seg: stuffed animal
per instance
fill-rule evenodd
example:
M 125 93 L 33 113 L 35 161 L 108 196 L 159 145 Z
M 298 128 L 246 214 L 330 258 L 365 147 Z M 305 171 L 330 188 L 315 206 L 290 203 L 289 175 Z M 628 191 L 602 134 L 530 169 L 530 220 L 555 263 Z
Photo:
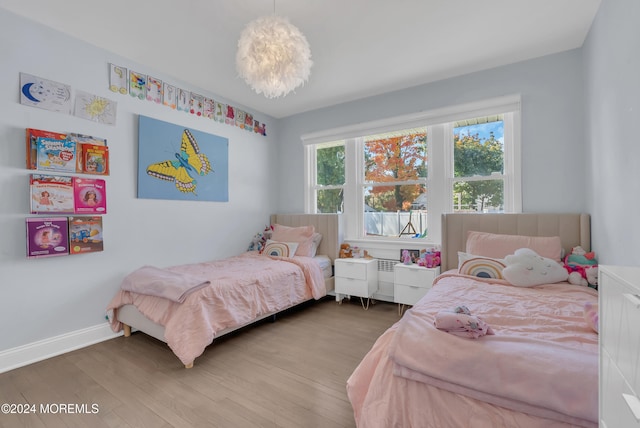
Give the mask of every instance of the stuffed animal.
M 569 274 L 568 281 L 572 284 L 576 285 L 589 286 L 593 288 L 597 288 L 598 267 L 598 263 L 594 252 L 586 252 L 580 245 L 572 249 L 571 253 L 566 256 L 564 260 L 564 267 Z
M 352 250 L 350 244 L 346 243 L 342 243 L 340 246 L 339 254 L 339 258 L 352 258 Z
M 567 280 L 568 274 L 561 264 L 552 259 L 539 256 L 536 252 L 528 248 L 517 249 L 514 254 L 506 256 L 504 260 L 506 266 L 502 272 L 502 277 L 514 286 L 527 287 L 544 284 L 555 283 Z
M 599 332 L 599 322 L 598 307 L 598 303 L 585 302 L 584 307 L 584 318 L 590 328 L 592 328 L 595 332 Z

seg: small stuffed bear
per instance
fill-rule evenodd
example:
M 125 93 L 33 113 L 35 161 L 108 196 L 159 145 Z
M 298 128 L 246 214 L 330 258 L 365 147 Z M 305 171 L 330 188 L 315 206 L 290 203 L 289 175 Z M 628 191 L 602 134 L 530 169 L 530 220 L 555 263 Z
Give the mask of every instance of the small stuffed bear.
M 506 256 L 504 260 L 506 266 L 502 272 L 503 278 L 514 286 L 527 287 L 544 284 L 550 284 L 567 280 L 568 274 L 561 264 L 552 259 L 539 256 L 536 252 L 528 248 L 517 249 L 514 254 Z
M 350 244 L 346 243 L 342 243 L 340 247 L 339 254 L 339 258 L 352 258 L 352 250 Z

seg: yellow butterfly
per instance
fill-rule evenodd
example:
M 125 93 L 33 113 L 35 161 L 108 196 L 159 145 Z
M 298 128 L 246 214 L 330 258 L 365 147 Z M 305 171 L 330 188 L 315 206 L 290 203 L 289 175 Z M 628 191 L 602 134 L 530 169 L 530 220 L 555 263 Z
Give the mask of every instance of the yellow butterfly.
M 198 145 L 195 139 L 189 130 L 185 129 L 182 136 L 182 140 L 180 152 L 175 154 L 176 160 L 169 160 L 149 165 L 146 171 L 151 176 L 160 179 L 174 182 L 177 189 L 184 193 L 195 193 L 197 183 L 190 172 L 203 176 L 212 171 L 210 163 L 207 157 L 204 153 L 200 153 Z

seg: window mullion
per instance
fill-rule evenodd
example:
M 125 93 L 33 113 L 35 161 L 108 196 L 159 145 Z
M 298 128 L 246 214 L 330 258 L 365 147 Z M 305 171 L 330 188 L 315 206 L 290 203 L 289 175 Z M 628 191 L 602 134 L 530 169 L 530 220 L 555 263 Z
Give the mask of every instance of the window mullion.
M 358 178 L 364 176 L 363 169 L 363 161 L 362 144 L 360 139 L 347 139 L 345 142 L 345 171 L 344 202 L 344 213 L 345 239 L 354 239 L 360 237 L 359 231 L 362 226 L 359 213 L 363 212 L 363 199 L 361 187 L 362 178 Z

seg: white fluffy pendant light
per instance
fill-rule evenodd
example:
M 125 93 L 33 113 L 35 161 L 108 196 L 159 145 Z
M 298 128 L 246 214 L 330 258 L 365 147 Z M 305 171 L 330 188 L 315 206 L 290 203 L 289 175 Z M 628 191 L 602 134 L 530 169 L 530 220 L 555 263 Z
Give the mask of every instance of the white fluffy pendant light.
M 242 32 L 238 41 L 238 50 L 236 56 L 236 67 L 239 74 L 254 91 L 261 93 L 268 98 L 275 98 L 284 96 L 308 80 L 312 64 L 310 47 L 305 37 L 300 30 L 283 17 L 275 16 L 275 10 L 273 15 L 261 17 L 249 23 Z

